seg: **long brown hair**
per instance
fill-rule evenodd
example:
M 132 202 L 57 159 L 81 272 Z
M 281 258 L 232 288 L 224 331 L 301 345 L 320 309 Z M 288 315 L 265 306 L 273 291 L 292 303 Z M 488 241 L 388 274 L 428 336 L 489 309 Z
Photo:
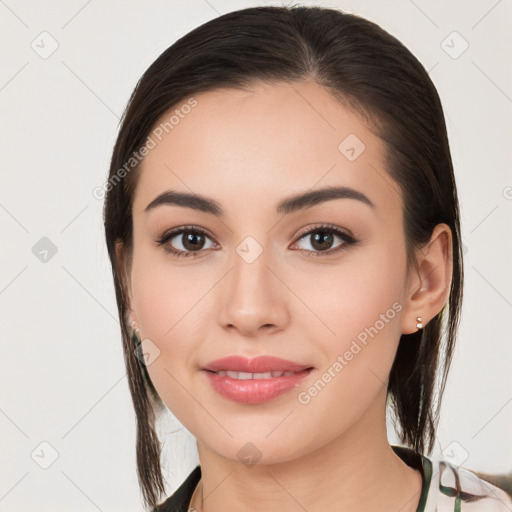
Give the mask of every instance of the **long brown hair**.
M 132 254 L 132 207 L 139 171 L 137 158 L 156 122 L 161 116 L 198 93 L 222 87 L 241 88 L 259 82 L 314 80 L 344 104 L 356 110 L 386 143 L 388 171 L 403 195 L 404 227 L 409 265 L 414 265 L 413 249 L 427 243 L 437 223 L 446 223 L 452 230 L 453 274 L 448 302 L 438 315 L 417 333 L 402 335 L 390 375 L 387 392 L 398 422 L 397 429 L 400 440 L 421 453 L 432 453 L 440 407 L 455 342 L 462 302 L 463 272 L 458 199 L 442 106 L 435 87 L 424 68 L 404 45 L 377 25 L 360 17 L 329 8 L 294 6 L 246 8 L 220 16 L 196 28 L 178 40 L 159 56 L 138 81 L 124 113 L 111 160 L 104 207 L 104 222 L 107 247 L 112 267 L 127 373 L 137 420 L 136 448 L 138 477 L 145 504 L 154 506 L 165 491 L 160 462 L 161 446 L 154 424 L 163 405 L 150 380 L 143 362 L 136 357 L 130 328 L 126 323 L 126 289 Z M 125 251 L 121 260 L 116 257 L 116 242 L 122 242 Z M 436 377 L 440 377 L 437 406 L 434 399 Z

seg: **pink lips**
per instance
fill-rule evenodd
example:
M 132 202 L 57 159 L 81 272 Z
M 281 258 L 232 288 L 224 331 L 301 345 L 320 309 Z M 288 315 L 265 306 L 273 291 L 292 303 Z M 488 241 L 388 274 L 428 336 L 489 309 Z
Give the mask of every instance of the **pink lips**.
M 229 356 L 209 363 L 203 369 L 213 389 L 223 396 L 239 403 L 258 404 L 266 402 L 298 386 L 313 369 L 311 365 L 307 365 L 269 356 L 261 356 L 251 359 L 239 356 Z M 267 373 L 270 372 L 293 372 L 293 374 L 263 378 L 250 378 L 246 373 Z M 242 379 L 227 375 L 224 372 L 245 372 Z M 222 376 L 213 372 L 223 372 Z

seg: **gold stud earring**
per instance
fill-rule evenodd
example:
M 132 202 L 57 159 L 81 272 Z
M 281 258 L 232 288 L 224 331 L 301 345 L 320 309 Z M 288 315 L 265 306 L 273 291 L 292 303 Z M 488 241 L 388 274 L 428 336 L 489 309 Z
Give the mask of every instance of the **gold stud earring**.
M 422 319 L 421 317 L 417 317 L 417 323 L 416 325 L 417 329 L 422 329 L 423 327 Z

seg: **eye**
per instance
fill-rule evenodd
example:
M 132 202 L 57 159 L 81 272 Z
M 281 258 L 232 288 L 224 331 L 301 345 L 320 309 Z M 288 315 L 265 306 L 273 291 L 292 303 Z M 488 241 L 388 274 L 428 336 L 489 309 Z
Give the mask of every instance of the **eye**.
M 335 226 L 329 225 L 319 225 L 300 236 L 299 241 L 304 239 L 311 248 L 301 248 L 309 255 L 318 256 L 327 255 L 331 255 L 358 243 L 357 239 Z M 343 241 L 333 248 L 332 246 L 336 238 L 340 239 Z
M 201 229 L 191 226 L 186 226 L 164 233 L 156 242 L 159 246 L 163 246 L 165 251 L 179 257 L 194 257 L 204 249 L 212 248 L 212 246 L 207 246 L 206 241 L 207 239 L 211 240 L 207 233 Z M 177 240 L 174 242 L 175 246 L 173 246 L 173 239 Z M 216 245 L 213 241 L 213 246 Z
M 155 241 L 158 246 L 163 246 L 165 251 L 177 257 L 196 257 L 205 249 L 214 248 L 218 246 L 205 231 L 194 226 L 184 226 L 164 233 L 162 236 Z M 307 241 L 308 237 L 311 249 L 307 248 L 299 248 L 303 251 L 310 255 L 316 256 L 331 255 L 358 243 L 358 240 L 338 227 L 330 225 L 318 225 L 301 235 L 298 240 L 294 245 L 297 245 L 303 239 Z M 332 246 L 336 238 L 340 239 L 341 243 L 332 248 Z M 210 245 L 208 246 L 208 240 L 210 240 Z

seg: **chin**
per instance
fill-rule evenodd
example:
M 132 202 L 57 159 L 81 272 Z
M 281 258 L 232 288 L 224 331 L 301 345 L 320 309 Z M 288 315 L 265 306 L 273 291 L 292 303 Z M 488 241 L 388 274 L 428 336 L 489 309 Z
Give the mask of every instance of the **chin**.
M 265 432 L 254 432 L 246 431 L 243 436 L 236 436 L 232 439 L 227 439 L 225 435 L 222 439 L 207 439 L 199 442 L 221 457 L 234 462 L 239 462 L 250 468 L 257 466 L 286 463 L 290 462 L 305 454 L 309 451 L 306 446 L 302 447 L 298 447 L 296 442 L 291 439 L 288 431 L 283 430 L 280 436 L 277 432 L 269 434 L 269 430 L 265 428 Z M 303 439 L 307 439 L 307 431 L 303 435 L 298 436 Z

